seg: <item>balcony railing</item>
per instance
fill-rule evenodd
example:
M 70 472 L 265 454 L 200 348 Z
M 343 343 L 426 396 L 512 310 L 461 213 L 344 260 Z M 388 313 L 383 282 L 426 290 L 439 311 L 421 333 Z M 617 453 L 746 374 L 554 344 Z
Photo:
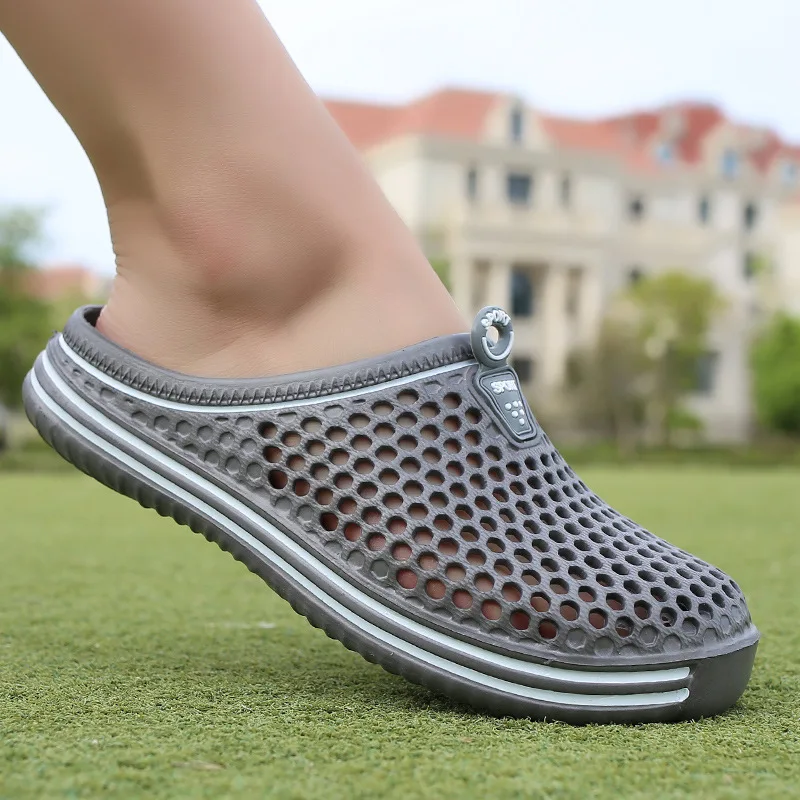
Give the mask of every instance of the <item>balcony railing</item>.
M 475 203 L 461 202 L 453 205 L 446 215 L 447 223 L 452 226 L 501 232 L 528 233 L 544 235 L 601 236 L 610 232 L 608 221 L 600 214 L 583 212 L 554 208 L 539 208 L 535 203 L 528 205 L 516 205 L 508 203 Z

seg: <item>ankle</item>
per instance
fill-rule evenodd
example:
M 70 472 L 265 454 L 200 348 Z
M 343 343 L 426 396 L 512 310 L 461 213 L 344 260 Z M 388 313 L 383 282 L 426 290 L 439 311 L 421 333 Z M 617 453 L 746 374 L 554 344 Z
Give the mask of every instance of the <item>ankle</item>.
M 219 377 L 244 377 L 285 373 L 332 365 L 389 352 L 431 337 L 464 330 L 464 325 L 448 296 L 409 235 L 412 247 L 401 238 L 382 242 L 380 249 L 370 241 L 330 237 L 323 247 L 321 239 L 276 266 L 256 240 L 226 233 L 221 227 L 206 228 L 201 237 L 206 248 L 193 241 L 189 247 L 147 226 L 112 226 L 120 263 L 111 295 L 97 325 L 103 334 L 149 361 L 183 373 Z M 198 263 L 188 261 L 187 249 L 193 250 Z

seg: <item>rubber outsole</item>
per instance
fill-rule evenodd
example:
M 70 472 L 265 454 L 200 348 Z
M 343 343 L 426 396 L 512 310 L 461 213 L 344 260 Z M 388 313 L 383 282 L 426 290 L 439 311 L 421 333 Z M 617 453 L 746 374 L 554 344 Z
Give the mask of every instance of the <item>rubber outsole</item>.
M 257 538 L 232 516 L 227 516 L 185 487 L 203 479 L 199 476 L 184 475 L 181 483 L 142 454 L 148 446 L 144 442 L 135 456 L 113 436 L 113 421 L 103 425 L 87 417 L 80 398 L 61 382 L 43 355 L 25 382 L 24 397 L 27 414 L 45 440 L 66 460 L 107 486 L 203 535 L 246 565 L 317 628 L 388 671 L 492 714 L 563 720 L 572 723 L 669 721 L 715 715 L 731 706 L 743 692 L 751 672 L 758 640 L 745 642 L 733 652 L 643 669 L 593 671 L 527 664 L 523 679 L 515 679 L 512 667 L 494 668 L 471 656 L 462 645 L 457 661 L 448 657 L 420 636 L 398 636 L 398 627 L 375 623 L 382 618 L 369 603 L 345 605 L 270 547 L 268 522 Z

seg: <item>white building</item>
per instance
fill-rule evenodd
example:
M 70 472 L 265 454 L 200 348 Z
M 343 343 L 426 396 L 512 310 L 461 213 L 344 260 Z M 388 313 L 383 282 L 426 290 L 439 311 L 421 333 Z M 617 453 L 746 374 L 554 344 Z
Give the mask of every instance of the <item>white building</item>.
M 454 299 L 468 317 L 485 304 L 498 304 L 512 312 L 516 329 L 515 365 L 528 390 L 544 407 L 557 408 L 570 352 L 593 342 L 610 299 L 623 287 L 647 273 L 678 268 L 711 278 L 727 301 L 710 337 L 706 368 L 690 406 L 704 422 L 707 437 L 715 441 L 745 438 L 752 424 L 747 360 L 752 325 L 765 301 L 762 283 L 754 278 L 754 258 L 773 259 L 780 291 L 772 291 L 772 299 L 800 312 L 800 210 L 791 205 L 800 177 L 800 149 L 783 144 L 773 132 L 733 123 L 712 105 L 688 103 L 591 122 L 544 115 L 513 95 L 444 89 L 402 107 L 330 100 L 327 107 L 354 144 L 362 150 L 381 187 L 431 257 L 448 260 Z

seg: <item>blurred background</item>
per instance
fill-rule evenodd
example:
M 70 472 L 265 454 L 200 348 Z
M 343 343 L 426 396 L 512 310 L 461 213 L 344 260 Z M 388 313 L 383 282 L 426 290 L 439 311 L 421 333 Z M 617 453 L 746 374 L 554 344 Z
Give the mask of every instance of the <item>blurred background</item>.
M 800 23 L 800 5 L 788 0 L 653 4 L 623 0 L 559 3 L 530 0 L 402 2 L 264 0 L 261 4 L 306 78 L 367 162 L 391 202 L 422 243 L 434 267 L 467 318 L 486 304 L 500 304 L 513 314 L 517 335 L 514 364 L 537 414 L 557 441 L 583 460 L 711 460 L 729 463 L 800 462 L 800 180 L 800 106 L 796 99 L 800 54 L 792 35 Z M 73 135 L 4 40 L 0 41 L 0 384 L 0 469 L 49 462 L 19 413 L 19 387 L 26 371 L 47 336 L 81 302 L 102 302 L 115 268 L 102 201 L 90 166 Z
M 80 303 L 104 301 L 115 268 L 103 205 L 93 173 L 76 140 L 7 44 L 0 37 L 0 568 L 0 700 L 0 798 L 436 798 L 791 798 L 800 784 L 800 550 L 798 546 L 800 433 L 800 1 L 788 0 L 266 0 L 260 3 L 302 72 L 359 151 L 467 318 L 487 303 L 502 305 L 515 317 L 515 365 L 537 417 L 592 490 L 654 532 L 736 577 L 763 637 L 751 686 L 735 709 L 721 718 L 689 724 L 594 728 L 481 717 L 372 667 L 310 627 L 259 581 L 205 543 L 84 477 L 40 442 L 19 408 L 21 381 L 47 338 Z M 684 632 L 704 613 L 699 597 L 676 596 Z M 596 569 L 595 556 L 558 549 Z

